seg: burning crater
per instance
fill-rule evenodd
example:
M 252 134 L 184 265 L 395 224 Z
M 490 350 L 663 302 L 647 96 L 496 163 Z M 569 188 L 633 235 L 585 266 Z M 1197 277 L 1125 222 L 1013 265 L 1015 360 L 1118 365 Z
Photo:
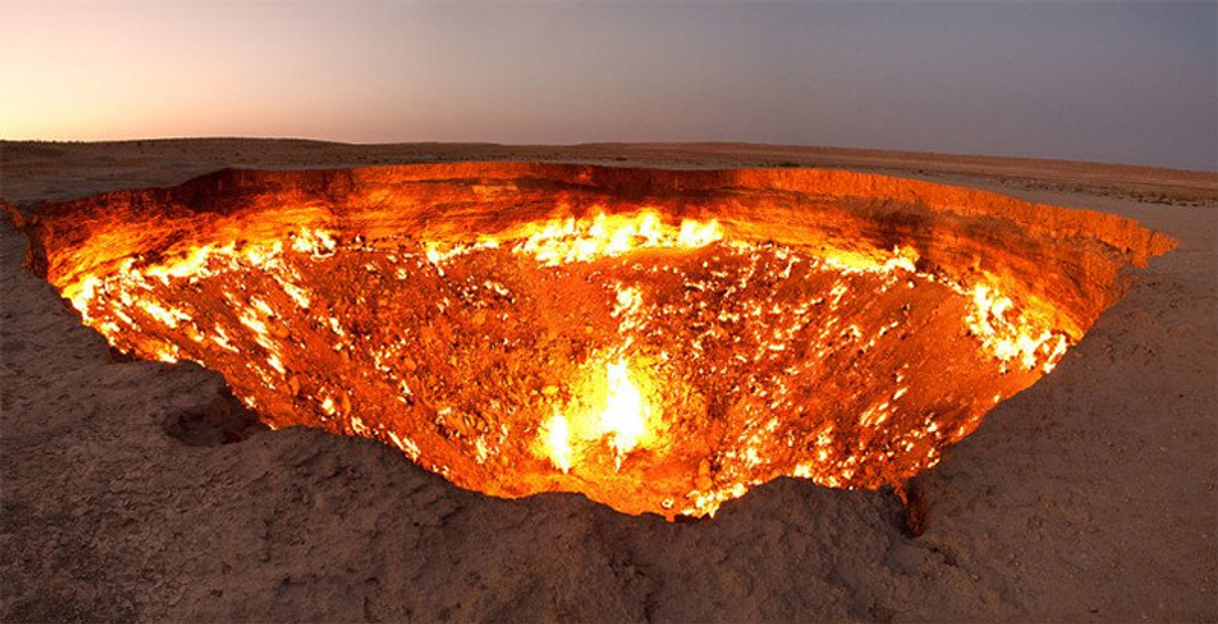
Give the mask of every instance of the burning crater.
M 1174 242 L 1121 217 L 1023 203 L 993 194 L 880 176 L 817 170 L 669 171 L 530 164 L 473 163 L 296 172 L 225 171 L 170 189 L 121 192 L 42 207 L 23 227 L 32 241 L 29 260 L 114 347 L 142 358 L 196 361 L 223 374 L 235 393 L 273 428 L 301 425 L 379 439 L 462 487 L 504 497 L 573 490 L 626 513 L 705 515 L 762 482 L 787 474 L 846 489 L 897 485 L 937 462 L 944 448 L 973 432 L 989 409 L 1043 377 L 1125 288 L 1124 269 L 1170 249 Z

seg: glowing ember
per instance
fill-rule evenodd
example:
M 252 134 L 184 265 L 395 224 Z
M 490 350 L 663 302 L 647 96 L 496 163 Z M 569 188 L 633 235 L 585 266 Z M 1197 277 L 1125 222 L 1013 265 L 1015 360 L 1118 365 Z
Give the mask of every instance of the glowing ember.
M 125 220 L 101 217 L 85 236 L 58 241 L 50 216 L 31 231 L 47 262 L 47 277 L 117 349 L 164 361 L 192 359 L 224 374 L 235 392 L 275 428 L 299 424 L 382 440 L 459 485 L 504 497 L 556 490 L 578 491 L 625 512 L 703 515 L 761 483 L 786 474 L 834 487 L 894 486 L 938 461 L 944 448 L 975 430 L 985 412 L 1050 371 L 1099 311 L 1054 307 L 1039 289 L 1000 270 L 958 271 L 922 232 L 868 246 L 745 218 L 761 212 L 732 204 L 695 218 L 688 205 L 714 205 L 703 195 L 678 208 L 623 200 L 572 210 L 570 189 L 556 208 L 501 222 L 482 221 L 476 207 L 510 214 L 514 190 L 475 190 L 464 212 L 432 186 L 392 193 L 372 185 L 363 208 L 348 214 L 320 207 L 303 197 L 262 197 L 222 213 L 161 209 L 152 201 Z M 384 206 L 421 206 L 418 221 L 397 223 Z M 581 168 L 547 170 L 549 175 L 585 184 Z M 453 217 L 435 216 L 427 201 L 446 206 Z

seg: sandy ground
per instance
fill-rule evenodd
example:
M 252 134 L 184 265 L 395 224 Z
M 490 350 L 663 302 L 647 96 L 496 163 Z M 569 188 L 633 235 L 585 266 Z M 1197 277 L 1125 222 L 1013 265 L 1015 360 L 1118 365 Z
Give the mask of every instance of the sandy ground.
M 1074 621 L 1218 621 L 1218 175 L 1065 162 L 737 145 L 606 145 L 566 147 L 466 145 L 351 146 L 297 141 L 208 140 L 104 144 L 0 144 L 0 197 L 21 206 L 121 188 L 174 184 L 223 166 L 299 167 L 469 159 L 513 159 L 676 166 L 828 166 L 899 175 L 1002 192 L 1019 198 L 1128 215 L 1181 241 L 1180 249 L 1153 262 L 1124 300 L 1106 313 L 1052 375 L 991 411 L 982 427 L 918 480 L 925 507 L 925 533 L 915 538 L 902 533 L 902 507 L 890 493 L 837 491 L 786 478 L 756 489 L 709 521 L 673 525 L 655 517 L 627 517 L 573 494 L 504 501 L 460 490 L 381 444 L 299 429 L 257 434 L 242 443 L 220 445 L 214 429 L 231 410 L 221 378 L 194 365 L 117 361 L 49 285 L 20 269 L 25 239 L 9 225 L 0 226 L 0 350 L 0 621 L 144 620 L 371 621 L 825 621 L 1063 620 Z

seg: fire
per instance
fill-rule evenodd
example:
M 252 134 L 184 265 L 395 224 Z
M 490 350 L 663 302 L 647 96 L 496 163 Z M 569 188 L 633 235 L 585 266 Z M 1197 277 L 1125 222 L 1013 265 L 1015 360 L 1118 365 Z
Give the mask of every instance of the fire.
M 617 256 L 640 249 L 661 248 L 696 249 L 722 239 L 722 231 L 717 221 L 701 222 L 685 218 L 677 229 L 666 225 L 655 211 L 645 209 L 637 213 L 608 215 L 602 212 L 592 219 L 578 219 L 553 220 L 540 224 L 527 226 L 521 231 L 532 231 L 524 242 L 516 247 L 515 251 L 530 255 L 546 266 L 554 266 L 575 262 L 587 262 L 597 259 Z
M 615 470 L 619 470 L 626 457 L 644 441 L 651 439 L 649 428 L 652 410 L 641 389 L 631 378 L 629 358 L 620 357 L 615 360 L 595 361 L 590 368 L 594 371 L 574 387 L 582 394 L 561 407 L 555 406 L 554 415 L 539 429 L 537 449 L 554 466 L 566 474 L 578 465 L 593 470 L 605 463 L 600 455 L 611 453 Z
M 798 451 L 789 428 L 798 426 L 797 380 L 817 366 L 834 366 L 829 352 L 800 345 L 835 344 L 866 354 L 902 325 L 900 319 L 885 320 L 869 330 L 842 321 L 852 294 L 859 285 L 880 293 L 934 284 L 962 301 L 964 325 L 978 340 L 976 348 L 1003 368 L 1015 362 L 1025 371 L 1049 371 L 1067 347 L 1067 338 L 1014 312 L 1015 302 L 990 286 L 969 287 L 917 272 L 911 249 L 805 258 L 796 249 L 725 240 L 717 221 L 666 223 L 652 211 L 541 222 L 465 245 L 428 241 L 387 251 L 366 251 L 326 230 L 302 228 L 284 240 L 209 243 L 151 264 L 125 260 L 114 273 L 87 274 L 62 288 L 87 323 L 101 330 L 116 346 L 165 361 L 195 359 L 234 375 L 234 388 L 245 401 L 272 416 L 273 426 L 292 424 L 295 411 L 313 405 L 319 425 L 382 439 L 408 452 L 411 458 L 452 478 L 462 456 L 473 457 L 475 467 L 487 466 L 512 448 L 513 427 L 506 421 L 495 434 L 471 430 L 468 451 L 459 450 L 464 433 L 447 454 L 412 431 L 385 428 L 390 417 L 358 412 L 350 392 L 327 380 L 301 382 L 298 362 L 308 360 L 309 332 L 320 331 L 330 351 L 352 359 L 364 348 L 398 404 L 416 407 L 426 400 L 437 423 L 448 423 L 464 410 L 417 375 L 418 364 L 398 365 L 412 350 L 403 336 L 386 335 L 387 342 L 361 343 L 345 318 L 335 316 L 330 294 L 309 284 L 340 268 L 322 268 L 346 257 L 363 258 L 352 265 L 381 284 L 382 275 L 393 275 L 395 284 L 427 278 L 437 284 L 466 284 L 475 275 L 465 265 L 493 253 L 529 259 L 543 282 L 555 271 L 587 271 L 585 280 L 614 275 L 603 287 L 607 334 L 563 382 L 545 387 L 540 406 L 550 414 L 542 419 L 516 408 L 523 423 L 538 418 L 528 448 L 556 472 L 534 487 L 564 489 L 567 476 L 594 481 L 614 477 L 629 488 L 655 488 L 625 460 L 645 447 L 650 461 L 680 462 L 687 441 L 677 437 L 692 395 L 705 403 L 737 388 L 695 388 L 728 374 L 750 379 L 751 368 L 780 365 L 754 393 L 761 403 L 735 403 L 740 423 L 717 459 L 716 479 L 702 474 L 683 490 L 655 493 L 656 503 L 685 499 L 685 504 L 659 505 L 666 513 L 713 514 L 719 505 L 778 473 L 808 478 L 833 487 L 875 486 L 891 478 L 859 471 L 863 456 L 890 462 L 921 452 L 902 475 L 934 464 L 938 447 L 971 432 L 980 417 L 972 416 L 945 434 L 933 416 L 884 447 L 850 449 L 823 429 L 808 447 L 813 461 L 777 460 L 776 450 Z M 755 279 L 782 284 L 798 274 L 825 282 L 826 287 L 782 304 L 746 299 L 728 306 Z M 859 404 L 858 426 L 873 431 L 898 419 L 910 387 L 903 385 L 883 398 Z M 227 315 L 203 317 L 213 304 L 176 302 L 168 294 L 215 281 Z M 521 297 L 521 290 L 482 276 L 482 284 L 467 291 L 507 301 Z M 693 254 L 686 269 L 655 259 L 643 264 L 632 255 L 651 250 Z M 720 329 L 687 335 L 685 347 L 655 336 L 686 333 L 696 317 L 710 318 Z M 679 274 L 690 272 L 675 282 L 689 303 L 679 303 L 648 275 Z M 655 396 L 639 382 L 658 373 L 656 388 L 685 388 L 691 396 Z M 459 308 L 449 293 L 429 297 L 443 316 Z M 642 352 L 660 367 L 644 375 L 635 355 Z M 824 307 L 831 313 L 819 325 L 800 320 Z M 357 286 L 350 292 L 362 306 L 374 295 Z M 489 489 L 488 476 L 465 484 Z M 298 312 L 315 330 L 290 321 Z M 755 347 L 733 347 L 747 334 Z M 604 500 L 621 504 L 623 494 L 608 494 Z M 491 490 L 503 494 L 521 491 L 500 485 Z M 676 410 L 673 424 L 660 416 Z
M 577 491 L 628 513 L 707 515 L 759 484 L 780 476 L 802 477 L 830 487 L 869 488 L 898 484 L 939 461 L 943 449 L 975 430 L 986 411 L 1051 371 L 1082 331 L 1008 275 L 936 265 L 945 256 L 923 242 L 877 228 L 866 243 L 843 243 L 810 229 L 792 230 L 750 221 L 765 205 L 726 204 L 712 211 L 691 194 L 688 205 L 577 201 L 580 191 L 567 190 L 551 207 L 523 206 L 528 218 L 505 217 L 515 209 L 427 212 L 405 226 L 377 200 L 343 209 L 269 198 L 249 209 L 196 213 L 150 212 L 146 219 L 115 219 L 88 235 L 45 240 L 49 279 L 92 326 L 117 349 L 153 360 L 193 360 L 224 374 L 236 395 L 276 428 L 302 424 L 380 440 L 463 487 L 510 498 L 548 491 Z M 799 207 L 791 221 L 817 218 L 816 209 Z M 788 197 L 769 188 L 776 203 Z
M 606 383 L 608 396 L 604 409 L 600 414 L 600 424 L 603 434 L 611 437 L 611 444 L 617 453 L 619 466 L 623 455 L 633 450 L 646 431 L 646 425 L 650 409 L 640 391 L 630 380 L 627 360 L 620 359 L 606 365 Z
M 566 418 L 560 414 L 556 414 L 543 426 L 544 448 L 554 466 L 564 473 L 570 472 L 571 464 L 570 429 Z
M 1045 373 L 1050 373 L 1067 348 L 1068 342 L 1065 336 L 1037 327 L 1025 317 L 1009 318 L 1008 313 L 1013 307 L 1013 301 L 984 284 L 976 284 L 972 291 L 972 306 L 967 322 L 970 331 L 981 339 L 984 347 L 998 359 L 1004 362 L 1016 361 L 1026 370 L 1032 370 L 1039 365 Z

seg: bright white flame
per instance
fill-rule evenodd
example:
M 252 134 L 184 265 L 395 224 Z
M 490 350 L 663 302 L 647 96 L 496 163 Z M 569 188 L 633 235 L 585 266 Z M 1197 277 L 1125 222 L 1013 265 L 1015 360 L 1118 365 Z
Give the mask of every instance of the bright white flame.
M 570 432 L 568 423 L 565 417 L 560 414 L 555 414 L 543 427 L 546 444 L 551 462 L 564 473 L 568 472 L 570 468 L 571 451 L 570 442 Z
M 701 222 L 685 219 L 678 228 L 664 224 L 657 213 L 649 210 L 633 215 L 598 215 L 594 218 L 577 220 L 573 218 L 550 220 L 529 234 L 528 238 L 514 248 L 513 252 L 531 255 L 546 266 L 555 266 L 566 263 L 585 262 L 605 257 L 615 257 L 637 249 L 650 248 L 699 248 L 723 239 L 723 233 L 717 221 Z
M 631 382 L 628 372 L 628 360 L 620 359 L 616 362 L 606 364 L 608 395 L 606 406 L 600 417 L 601 429 L 604 435 L 612 435 L 610 443 L 618 453 L 619 464 L 622 455 L 634 449 L 640 437 L 645 433 L 648 408 L 639 389 Z
M 995 357 L 1003 362 L 1018 361 L 1025 370 L 1032 370 L 1043 360 L 1042 368 L 1046 373 L 1052 370 L 1068 346 L 1063 335 L 1055 334 L 1047 329 L 1038 330 L 1021 315 L 1014 319 L 1008 312 L 1014 309 L 1013 301 L 996 290 L 983 284 L 976 284 L 972 292 L 972 308 L 966 321 L 970 329 L 992 353 Z

